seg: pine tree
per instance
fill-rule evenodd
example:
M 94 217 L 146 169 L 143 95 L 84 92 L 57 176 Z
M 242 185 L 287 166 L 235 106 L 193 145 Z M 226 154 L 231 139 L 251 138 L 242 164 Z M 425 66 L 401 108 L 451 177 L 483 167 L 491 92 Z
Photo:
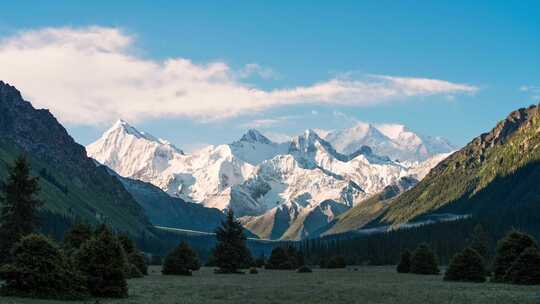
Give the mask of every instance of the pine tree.
M 232 209 L 228 209 L 227 218 L 216 231 L 216 236 L 218 243 L 214 249 L 212 254 L 216 265 L 220 268 L 216 271 L 219 273 L 238 273 L 240 268 L 247 267 L 251 264 L 251 254 L 246 245 L 246 238 L 244 234 L 242 225 L 234 219 L 234 215 Z
M 450 263 L 449 267 L 444 276 L 444 280 L 451 281 L 483 282 L 485 282 L 486 271 L 484 267 L 484 260 L 482 256 L 473 248 L 467 247 L 463 251 L 456 254 L 452 259 Z
M 540 285 L 540 253 L 537 247 L 529 247 L 523 251 L 520 255 L 512 264 L 505 276 L 505 281 L 510 282 L 514 284 L 529 285 Z
M 505 282 L 505 275 L 512 265 L 512 264 L 520 255 L 525 249 L 531 247 L 538 248 L 536 241 L 531 236 L 512 229 L 505 237 L 498 242 L 493 267 L 493 281 L 498 282 Z
M 474 229 L 469 242 L 469 247 L 475 250 L 485 261 L 489 261 L 489 236 L 487 232 L 481 224 L 477 224 Z
M 413 253 L 411 259 L 411 273 L 420 274 L 427 274 L 425 275 L 434 274 L 439 274 L 439 271 L 436 258 L 433 252 L 427 243 L 423 243 L 418 246 Z
M 122 246 L 116 237 L 106 227 L 102 227 L 99 235 L 84 243 L 81 247 L 76 256 L 77 264 L 79 268 L 87 277 L 88 287 L 91 294 L 97 297 L 113 297 L 118 298 L 127 297 L 128 293 L 128 288 L 126 280 L 126 257 Z
M 398 273 L 408 273 L 410 272 L 411 262 L 411 252 L 408 250 L 402 251 L 400 261 L 396 269 Z
M 2 203 L 2 207 L 0 211 L 0 265 L 10 261 L 10 251 L 14 244 L 19 241 L 22 237 L 28 235 L 34 231 L 38 226 L 37 209 L 44 203 L 35 197 L 39 191 L 39 181 L 37 177 L 30 176 L 30 168 L 27 160 L 24 155 L 20 155 L 15 161 L 14 165 L 9 168 L 9 175 L 6 183 L 2 183 L 0 199 Z
M 192 250 L 186 242 L 182 241 L 179 246 L 175 248 L 172 252 L 167 255 L 164 261 L 162 271 L 163 275 L 183 275 L 192 276 L 192 271 L 200 269 L 200 264 L 196 252 Z
M 0 268 L 0 279 L 5 281 L 2 291 L 2 295 L 43 298 L 68 299 L 78 299 L 84 297 L 87 293 L 85 279 L 62 252 L 53 241 L 41 235 L 32 234 L 22 238 L 13 248 L 13 262 L 5 265 Z

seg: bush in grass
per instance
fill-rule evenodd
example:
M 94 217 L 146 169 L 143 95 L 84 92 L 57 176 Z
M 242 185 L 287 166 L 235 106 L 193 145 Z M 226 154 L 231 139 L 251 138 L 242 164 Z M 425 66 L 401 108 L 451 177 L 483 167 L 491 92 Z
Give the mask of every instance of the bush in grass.
M 408 250 L 406 250 L 401 253 L 400 261 L 398 265 L 397 264 L 397 269 L 396 269 L 398 273 L 408 273 L 410 272 L 411 262 L 411 252 Z
M 483 282 L 485 282 L 486 271 L 484 267 L 484 260 L 482 256 L 475 250 L 469 247 L 467 247 L 462 251 L 458 253 L 453 257 L 443 279 L 449 281 Z
M 192 250 L 186 242 L 182 241 L 180 245 L 167 255 L 164 261 L 162 271 L 163 275 L 185 275 L 189 276 L 192 275 L 192 271 L 200 269 L 200 266 L 196 252 Z
M 268 269 L 289 270 L 294 268 L 287 254 L 286 250 L 282 247 L 275 247 L 272 251 L 270 256 L 266 264 L 265 268 Z
M 291 245 L 287 247 L 277 247 L 273 248 L 272 252 L 266 264 L 266 269 L 291 270 L 296 269 L 304 265 L 304 258 L 301 252 Z
M 527 285 L 540 285 L 540 254 L 539 250 L 535 247 L 529 247 L 523 251 L 520 255 L 512 264 L 505 276 L 505 281 L 510 282 L 514 284 Z
M 253 267 L 251 267 L 249 271 L 250 274 L 258 274 L 258 272 L 257 268 Z
M 31 234 L 21 239 L 14 247 L 12 251 L 12 255 L 13 259 L 11 264 L 4 265 L 0 270 L 0 279 L 5 281 L 4 285 L 1 290 L 3 295 L 12 296 L 43 298 L 66 299 L 78 299 L 82 298 L 87 294 L 86 287 L 86 283 L 83 277 L 75 268 L 56 245 L 53 241 L 42 235 Z
M 335 256 L 330 259 L 327 264 L 327 268 L 331 269 L 335 269 L 344 268 L 347 266 L 346 263 L 345 259 L 343 256 L 337 255 L 339 256 Z
M 76 255 L 76 260 L 79 268 L 87 278 L 88 289 L 93 296 L 100 297 L 122 298 L 128 296 L 128 289 L 125 270 L 126 260 L 125 254 L 122 246 L 116 237 L 106 228 L 101 230 L 99 235 L 84 243 Z
M 418 246 L 413 253 L 411 259 L 411 273 L 428 275 L 435 274 L 439 274 L 439 269 L 437 263 L 436 257 L 431 249 L 428 244 L 424 243 Z
M 298 274 L 299 273 L 311 273 L 312 271 L 312 269 L 305 265 L 304 265 L 297 269 Z
M 505 278 L 506 274 L 512 265 L 525 249 L 530 247 L 539 248 L 534 238 L 529 235 L 516 230 L 512 230 L 502 239 L 497 244 L 497 248 L 493 266 L 493 281 L 498 282 L 505 282 Z

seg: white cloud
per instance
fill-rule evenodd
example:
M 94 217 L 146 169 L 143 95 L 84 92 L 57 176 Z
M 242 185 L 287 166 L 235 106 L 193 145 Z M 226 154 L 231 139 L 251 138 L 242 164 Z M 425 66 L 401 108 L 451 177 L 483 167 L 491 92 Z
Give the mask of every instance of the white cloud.
M 473 86 L 448 82 L 443 80 L 385 76 L 369 76 L 362 80 L 336 78 L 306 86 L 268 90 L 263 90 L 242 82 L 238 75 L 269 75 L 270 71 L 255 64 L 246 65 L 242 71 L 233 71 L 226 63 L 218 61 L 205 64 L 196 64 L 185 58 L 171 58 L 160 61 L 148 59 L 136 54 L 134 45 L 135 37 L 115 28 L 95 27 L 80 28 L 46 28 L 21 32 L 0 41 L 0 78 L 18 87 L 26 98 L 36 106 L 48 108 L 64 123 L 92 125 L 110 122 L 120 117 L 133 122 L 162 117 L 188 117 L 200 120 L 222 119 L 282 106 L 304 104 L 338 104 L 354 106 L 370 106 L 418 96 L 468 94 L 476 92 L 477 88 Z
M 248 78 L 254 75 L 256 75 L 264 79 L 272 79 L 277 78 L 277 73 L 275 73 L 272 69 L 265 67 L 260 66 L 259 64 L 253 63 L 249 63 L 244 66 L 238 73 L 238 74 L 240 78 Z
M 241 126 L 245 128 L 266 128 L 285 123 L 288 121 L 302 118 L 304 116 L 300 115 L 288 115 L 286 116 L 279 116 L 270 118 L 256 119 L 243 124 Z

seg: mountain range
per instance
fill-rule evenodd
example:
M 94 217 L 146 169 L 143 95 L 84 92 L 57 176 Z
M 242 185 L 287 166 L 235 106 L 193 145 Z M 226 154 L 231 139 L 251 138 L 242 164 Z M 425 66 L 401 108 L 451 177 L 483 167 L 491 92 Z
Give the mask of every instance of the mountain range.
M 206 147 L 193 153 L 187 153 L 167 141 L 138 130 L 124 121 L 118 121 L 95 142 L 86 148 L 76 143 L 48 110 L 33 108 L 14 87 L 0 81 L 0 163 L 0 179 L 7 176 L 7 167 L 21 152 L 29 159 L 33 174 L 40 177 L 40 198 L 47 202 L 40 212 L 47 217 L 61 218 L 71 222 L 81 220 L 95 224 L 107 223 L 115 229 L 143 239 L 158 238 L 154 226 L 210 232 L 223 220 L 223 210 L 232 208 L 251 236 L 267 239 L 294 240 L 351 232 L 367 233 L 391 230 L 434 222 L 474 217 L 502 227 L 516 226 L 537 231 L 540 214 L 537 204 L 540 200 L 540 107 L 536 105 L 514 111 L 487 133 L 482 134 L 458 151 L 444 139 L 418 135 L 403 126 L 359 124 L 346 130 L 308 130 L 283 143 L 273 142 L 256 130 L 249 130 L 234 143 Z M 63 221 L 54 221 L 53 228 L 65 229 L 57 226 Z
M 48 110 L 33 108 L 31 104 L 23 99 L 20 92 L 14 87 L 0 81 L 0 178 L 6 178 L 8 167 L 18 155 L 24 154 L 30 162 L 33 175 L 40 177 L 40 197 L 45 203 L 43 211 L 52 216 L 74 220 L 82 220 L 93 224 L 108 223 L 116 229 L 138 237 L 144 234 L 149 238 L 153 235 L 152 226 L 143 209 L 117 179 L 110 175 L 103 166 L 96 166 L 95 161 L 88 157 L 84 147 L 76 143 L 63 127 Z
M 123 177 L 140 180 L 155 185 L 173 197 L 186 201 L 221 210 L 232 208 L 246 228 L 261 238 L 278 239 L 301 239 L 309 236 L 341 214 L 389 186 L 408 189 L 422 179 L 434 165 L 445 156 L 436 152 L 449 152 L 453 147 L 442 140 L 426 142 L 424 137 L 419 136 L 401 126 L 400 133 L 391 138 L 369 124 L 369 132 L 362 135 L 361 140 L 355 140 L 353 134 L 358 134 L 359 126 L 346 130 L 326 132 L 321 130 L 307 130 L 288 142 L 275 143 L 256 130 L 249 130 L 238 140 L 233 143 L 206 147 L 189 155 L 166 141 L 140 131 L 120 119 L 95 142 L 87 146 L 88 154 L 99 162 L 109 167 Z M 369 146 L 361 143 L 369 143 L 374 147 L 394 151 L 392 155 L 401 157 L 402 161 L 378 154 Z M 339 152 L 326 138 L 335 142 L 341 147 L 347 142 L 345 151 L 358 147 L 351 153 Z M 338 134 L 343 134 L 340 141 Z
M 490 131 L 475 138 L 463 148 L 447 157 L 435 166 L 423 180 L 409 190 L 404 192 L 387 189 L 349 210 L 318 231 L 319 235 L 324 235 L 352 231 L 382 231 L 437 221 L 459 219 L 472 216 L 478 221 L 483 221 L 492 226 L 501 228 L 516 227 L 537 235 L 540 216 L 538 205 L 540 201 L 540 188 L 538 184 L 540 177 L 540 106 L 535 105 L 511 112 L 507 118 L 501 121 Z

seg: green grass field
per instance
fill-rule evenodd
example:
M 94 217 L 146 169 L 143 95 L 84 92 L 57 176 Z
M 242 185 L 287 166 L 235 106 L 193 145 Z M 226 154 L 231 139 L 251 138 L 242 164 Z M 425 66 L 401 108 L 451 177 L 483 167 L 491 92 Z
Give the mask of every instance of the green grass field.
M 315 269 L 313 273 L 301 274 L 290 271 L 279 271 L 261 270 L 259 274 L 231 275 L 214 275 L 211 268 L 204 268 L 195 273 L 193 277 L 161 276 L 159 267 L 151 267 L 149 277 L 129 281 L 130 298 L 118 300 L 91 300 L 77 303 L 120 303 L 124 304 L 201 303 L 321 303 L 337 304 L 342 303 L 419 303 L 423 304 L 434 303 L 475 303 L 502 304 L 517 303 L 521 304 L 532 303 L 540 303 L 535 296 L 540 294 L 540 287 L 518 286 L 488 283 L 480 284 L 452 283 L 442 281 L 442 276 L 425 276 L 402 274 L 397 274 L 392 267 L 359 267 L 358 271 L 348 270 L 323 270 Z M 41 304 L 72 303 L 67 302 L 9 298 L 0 298 L 1 304 L 37 303 Z

